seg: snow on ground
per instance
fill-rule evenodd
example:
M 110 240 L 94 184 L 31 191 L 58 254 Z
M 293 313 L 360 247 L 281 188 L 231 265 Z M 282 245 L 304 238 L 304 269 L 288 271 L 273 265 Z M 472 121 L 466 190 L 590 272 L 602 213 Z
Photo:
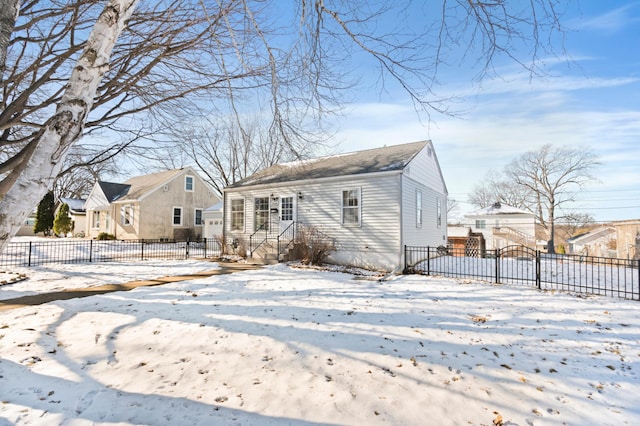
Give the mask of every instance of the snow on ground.
M 172 260 L 147 260 L 135 262 L 119 262 L 80 264 L 54 264 L 28 268 L 24 267 L 13 267 L 6 271 L 0 271 L 0 300 L 4 300 L 41 293 L 60 291 L 76 288 L 87 288 L 110 284 L 118 284 L 138 280 L 145 280 L 213 270 L 219 268 L 217 264 L 209 261 L 193 260 L 176 261 Z M 25 276 L 29 279 L 10 285 L 1 285 L 2 281 L 8 281 L 20 276 Z
M 640 425 L 640 319 L 637 302 L 594 296 L 581 298 L 566 294 L 421 276 L 402 276 L 383 283 L 337 272 L 295 269 L 285 264 L 262 269 L 58 302 L 0 312 L 0 424 L 64 425 L 115 424 L 189 425 L 299 425 L 322 424 L 490 425 L 500 415 L 506 425 Z M 56 274 L 81 287 L 97 265 L 49 265 L 31 272 L 29 281 Z M 118 277 L 121 266 L 105 264 L 104 276 Z

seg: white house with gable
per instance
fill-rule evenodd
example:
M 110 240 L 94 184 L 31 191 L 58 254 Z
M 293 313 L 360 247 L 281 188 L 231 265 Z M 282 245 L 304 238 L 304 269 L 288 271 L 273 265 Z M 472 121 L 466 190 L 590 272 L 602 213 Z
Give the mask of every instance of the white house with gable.
M 434 246 L 447 245 L 447 190 L 432 142 L 422 141 L 302 161 L 274 165 L 225 188 L 223 192 L 223 230 L 226 240 L 245 245 L 251 255 L 255 254 L 252 247 L 257 241 L 275 244 L 279 236 L 282 240 L 295 226 L 315 227 L 334 242 L 336 249 L 327 260 L 332 263 L 388 271 L 400 271 L 404 265 L 404 245 Z
M 482 233 L 486 243 L 486 249 L 499 249 L 511 245 L 523 245 L 534 249 L 536 248 L 535 227 L 535 215 L 528 211 L 504 204 L 498 202 L 486 208 L 480 209 L 466 215 L 464 223 L 475 233 Z

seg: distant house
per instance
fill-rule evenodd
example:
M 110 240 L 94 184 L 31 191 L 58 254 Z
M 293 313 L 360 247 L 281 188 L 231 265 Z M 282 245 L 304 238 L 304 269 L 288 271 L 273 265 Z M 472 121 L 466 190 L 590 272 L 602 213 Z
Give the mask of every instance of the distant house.
M 471 228 L 472 233 L 481 233 L 483 234 L 487 249 L 499 249 L 511 245 L 521 245 L 536 249 L 535 227 L 535 215 L 530 212 L 500 203 L 494 203 L 493 205 L 473 212 L 465 215 L 465 219 L 464 224 Z
M 591 231 L 572 237 L 566 240 L 569 254 L 582 254 L 590 256 L 603 257 L 616 257 L 615 245 L 616 239 L 616 230 L 612 227 L 601 227 Z
M 32 236 L 36 235 L 33 231 L 35 226 L 37 210 L 33 210 L 29 215 L 21 227 L 17 230 L 16 236 Z
M 208 238 L 215 238 L 223 235 L 223 207 L 222 202 L 218 202 L 204 210 L 204 228 L 203 237 Z
M 625 259 L 640 259 L 640 219 L 633 220 L 625 220 L 612 222 L 616 232 L 617 257 Z
M 275 246 L 278 237 L 294 227 L 313 227 L 335 243 L 336 250 L 327 259 L 332 263 L 390 271 L 403 267 L 404 245 L 435 246 L 446 245 L 447 191 L 433 146 L 430 140 L 271 166 L 224 189 L 224 234 L 227 239 L 245 245 L 253 256 L 252 242 L 265 240 Z
M 111 234 L 120 239 L 175 239 L 182 240 L 202 237 L 204 222 L 204 209 L 220 201 L 212 189 L 191 167 L 186 167 L 132 178 L 123 183 L 117 183 L 98 181 L 94 186 L 85 203 L 87 217 L 85 235 L 93 239 L 101 233 Z
M 72 233 L 73 236 L 84 236 L 86 228 L 86 211 L 84 205 L 86 200 L 83 199 L 67 198 L 62 197 L 60 201 L 56 210 L 55 217 L 58 213 L 58 210 L 62 204 L 67 204 L 69 207 L 69 217 L 73 220 L 74 226 Z

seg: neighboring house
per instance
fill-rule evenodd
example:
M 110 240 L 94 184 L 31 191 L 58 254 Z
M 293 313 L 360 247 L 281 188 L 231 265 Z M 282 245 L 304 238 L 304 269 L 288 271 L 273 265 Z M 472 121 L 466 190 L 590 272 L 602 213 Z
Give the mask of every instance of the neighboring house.
M 481 233 L 483 234 L 487 249 L 499 249 L 511 245 L 521 245 L 536 249 L 535 226 L 535 215 L 527 211 L 500 203 L 496 203 L 491 206 L 481 209 L 465 215 L 465 225 L 469 226 L 473 233 Z
M 328 239 L 334 242 L 336 250 L 327 259 L 333 263 L 387 271 L 400 270 L 404 264 L 404 245 L 435 246 L 446 245 L 447 203 L 447 191 L 434 149 L 430 140 L 321 158 L 274 165 L 226 188 L 223 195 L 224 215 L 224 234 L 227 240 L 242 243 L 253 253 L 250 242 L 264 237 L 273 242 L 290 227 L 301 225 L 318 229 Z
M 203 237 L 208 238 L 213 238 L 218 237 L 223 235 L 223 209 L 222 202 L 218 202 L 204 210 L 204 226 Z
M 85 203 L 87 217 L 86 230 L 86 237 L 95 238 L 102 232 L 114 235 L 117 239 L 173 239 L 182 240 L 198 238 L 203 235 L 204 209 L 220 201 L 211 188 L 191 167 L 186 167 L 132 178 L 123 183 L 113 183 L 100 181 L 95 184 Z
M 615 249 L 610 248 L 615 247 L 616 235 L 616 230 L 612 227 L 602 227 L 570 238 L 566 240 L 569 254 L 581 254 L 589 256 L 602 257 L 616 257 Z
M 612 223 L 616 231 L 617 249 L 617 257 L 624 259 L 640 259 L 640 219 L 630 220 L 616 221 Z
M 72 232 L 72 236 L 84 236 L 86 231 L 86 211 L 84 205 L 86 200 L 81 199 L 67 198 L 60 198 L 60 202 L 54 216 L 55 218 L 58 214 L 58 210 L 62 204 L 67 204 L 69 207 L 69 215 L 73 221 L 74 225 Z
M 16 234 L 16 236 L 32 236 L 36 235 L 33 231 L 35 225 L 36 219 L 37 210 L 33 210 L 27 218 L 24 223 L 19 229 Z

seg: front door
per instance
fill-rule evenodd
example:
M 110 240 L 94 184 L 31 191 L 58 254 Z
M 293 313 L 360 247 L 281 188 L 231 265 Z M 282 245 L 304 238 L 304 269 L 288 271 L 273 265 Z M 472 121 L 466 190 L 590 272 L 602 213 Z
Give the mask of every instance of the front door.
M 280 197 L 280 232 L 285 231 L 296 219 L 296 209 L 295 196 L 291 195 L 292 196 L 286 196 Z

